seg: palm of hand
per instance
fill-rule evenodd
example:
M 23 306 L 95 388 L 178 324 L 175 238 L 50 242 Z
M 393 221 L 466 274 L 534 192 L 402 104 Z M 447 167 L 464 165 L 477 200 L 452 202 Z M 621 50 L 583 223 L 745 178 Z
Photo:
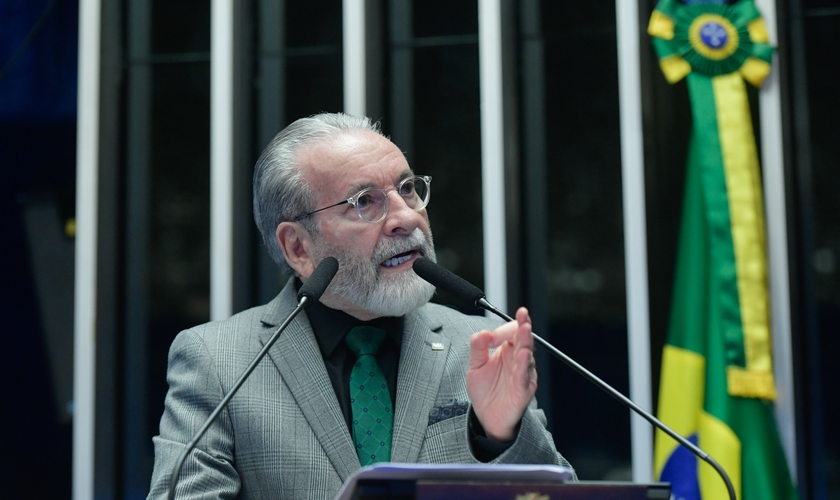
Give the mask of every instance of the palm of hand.
M 488 437 L 501 441 L 511 440 L 515 436 L 517 427 L 527 406 L 534 396 L 537 385 L 537 375 L 531 364 L 532 350 L 531 325 L 526 311 L 522 308 L 517 313 L 517 321 L 505 324 L 492 333 L 486 331 L 475 334 L 471 340 L 471 356 L 466 378 L 467 388 L 474 410 Z M 495 351 L 489 354 L 488 349 L 495 347 Z

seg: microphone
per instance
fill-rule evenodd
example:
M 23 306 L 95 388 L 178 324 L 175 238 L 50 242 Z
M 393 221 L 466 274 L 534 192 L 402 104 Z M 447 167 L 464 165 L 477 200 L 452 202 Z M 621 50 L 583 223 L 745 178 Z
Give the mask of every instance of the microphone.
M 300 304 L 305 298 L 308 301 L 318 301 L 334 277 L 337 272 L 339 265 L 337 259 L 333 257 L 325 257 L 318 265 L 306 282 L 303 283 L 297 295 Z
M 177 480 L 186 458 L 227 405 L 234 395 L 240 388 L 272 346 L 279 339 L 280 335 L 296 316 L 311 302 L 319 300 L 338 270 L 339 265 L 337 260 L 333 257 L 326 257 L 316 268 L 297 293 L 298 303 L 296 307 L 277 329 L 224 397 L 180 455 L 171 475 L 168 490 L 167 499 L 173 500 L 175 495 L 175 488 Z
M 654 426 L 667 434 L 715 469 L 723 480 L 727 488 L 731 500 L 736 500 L 735 491 L 730 479 L 724 470 L 714 459 L 701 449 L 683 437 L 608 384 L 540 337 L 532 331 L 532 336 L 535 341 L 546 348 L 556 357 L 627 407 L 634 411 Z M 436 287 L 446 291 L 459 300 L 491 312 L 508 321 L 515 320 L 486 301 L 486 296 L 482 290 L 448 270 L 425 258 L 420 257 L 413 264 L 413 269 L 417 275 Z

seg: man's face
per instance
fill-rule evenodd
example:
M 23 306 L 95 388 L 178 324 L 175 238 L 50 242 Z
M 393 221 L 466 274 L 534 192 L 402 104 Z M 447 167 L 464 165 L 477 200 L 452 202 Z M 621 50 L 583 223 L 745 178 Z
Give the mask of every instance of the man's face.
M 393 190 L 400 181 L 413 174 L 400 150 L 386 138 L 372 132 L 356 132 L 351 134 L 343 134 L 301 150 L 297 156 L 305 178 L 313 189 L 316 208 L 328 206 L 349 198 L 365 188 L 374 187 L 390 191 L 388 213 L 382 221 L 372 224 L 361 220 L 352 205 L 344 204 L 312 215 L 319 231 L 312 235 L 312 258 L 316 264 L 328 256 L 336 256 L 340 265 L 338 273 L 321 299 L 323 303 L 364 320 L 380 316 L 400 316 L 426 303 L 434 292 L 434 288 L 416 275 L 410 267 L 419 256 L 435 259 L 433 243 L 426 210 L 415 211 Z

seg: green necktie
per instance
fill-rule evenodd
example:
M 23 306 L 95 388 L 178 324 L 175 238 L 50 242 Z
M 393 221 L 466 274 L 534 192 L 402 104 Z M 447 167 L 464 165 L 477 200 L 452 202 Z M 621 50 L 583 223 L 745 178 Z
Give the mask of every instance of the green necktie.
M 374 356 L 385 336 L 385 330 L 366 326 L 359 326 L 350 330 L 345 339 L 346 345 L 357 355 L 357 360 L 351 372 L 349 384 L 353 422 L 353 438 L 362 467 L 377 462 L 390 462 L 393 422 L 393 412 L 391 398 L 386 380 Z

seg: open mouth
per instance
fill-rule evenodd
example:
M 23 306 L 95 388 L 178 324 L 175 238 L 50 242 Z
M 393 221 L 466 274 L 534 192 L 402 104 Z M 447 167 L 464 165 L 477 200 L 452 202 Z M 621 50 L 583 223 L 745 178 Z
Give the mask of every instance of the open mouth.
M 386 268 L 391 267 L 395 267 L 408 261 L 409 261 L 416 252 L 416 250 L 412 250 L 407 252 L 399 254 L 390 258 L 385 260 L 381 265 Z

